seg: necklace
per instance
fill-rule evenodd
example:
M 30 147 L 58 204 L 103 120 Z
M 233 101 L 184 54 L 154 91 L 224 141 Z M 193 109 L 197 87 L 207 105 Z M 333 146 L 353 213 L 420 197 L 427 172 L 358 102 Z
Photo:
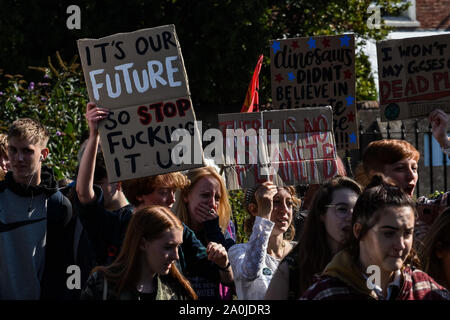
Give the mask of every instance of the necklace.
M 285 256 L 286 244 L 284 239 L 281 245 L 283 248 L 282 258 L 286 257 Z
M 286 251 L 286 244 L 285 240 L 282 240 L 282 241 L 279 246 L 279 247 L 272 248 L 267 247 L 267 253 L 273 257 L 277 259 L 283 259 L 285 255 Z M 282 248 L 282 252 L 280 256 L 279 253 L 279 248 L 280 246 Z

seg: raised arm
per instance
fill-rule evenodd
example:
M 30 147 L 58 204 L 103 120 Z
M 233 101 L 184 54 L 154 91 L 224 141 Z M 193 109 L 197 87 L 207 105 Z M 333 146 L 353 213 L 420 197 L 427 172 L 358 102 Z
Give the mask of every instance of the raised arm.
M 429 118 L 430 123 L 431 121 L 432 127 L 432 133 L 434 137 L 438 142 L 440 144 L 441 148 L 445 150 L 450 148 L 450 142 L 447 133 L 447 129 L 449 118 L 447 114 L 443 110 L 437 109 L 430 113 Z
M 95 165 L 99 141 L 98 122 L 101 120 L 106 118 L 109 112 L 107 109 L 97 107 L 95 103 L 89 102 L 86 109 L 86 118 L 88 122 L 89 130 L 89 137 L 83 154 L 80 161 L 77 179 L 76 188 L 78 198 L 81 204 L 85 204 L 90 203 L 97 199 L 94 190 L 93 185 Z
M 270 217 L 273 207 L 273 198 L 277 192 L 277 188 L 271 182 L 266 182 L 257 189 L 255 196 L 257 204 L 253 214 L 256 216 L 249 242 L 245 245 L 236 245 L 230 248 L 229 255 L 234 272 L 235 270 L 234 278 L 241 277 L 247 280 L 253 280 L 257 278 L 264 265 L 267 252 L 267 248 L 270 236 L 273 229 L 274 223 L 270 221 Z

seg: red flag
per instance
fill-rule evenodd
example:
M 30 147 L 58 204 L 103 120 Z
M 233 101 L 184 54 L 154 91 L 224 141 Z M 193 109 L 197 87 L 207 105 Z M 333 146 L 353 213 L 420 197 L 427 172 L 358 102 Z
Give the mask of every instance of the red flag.
M 254 112 L 252 111 L 259 112 L 259 93 L 258 95 L 259 87 L 259 75 L 261 68 L 263 59 L 263 55 L 260 55 L 256 66 L 254 72 L 252 79 L 249 85 L 244 103 L 241 110 L 241 113 L 250 112 Z

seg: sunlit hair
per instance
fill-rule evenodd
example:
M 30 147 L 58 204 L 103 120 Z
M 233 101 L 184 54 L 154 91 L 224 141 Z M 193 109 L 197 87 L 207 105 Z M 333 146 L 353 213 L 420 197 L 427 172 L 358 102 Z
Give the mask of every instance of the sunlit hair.
M 384 140 L 373 141 L 368 145 L 363 154 L 362 161 L 358 166 L 355 173 L 356 179 L 363 187 L 368 185 L 371 180 L 372 176 L 378 173 L 382 173 L 384 166 L 393 164 L 404 159 L 411 159 L 418 162 L 420 157 L 419 151 L 413 146 L 405 140 L 389 139 L 382 139 Z
M 138 283 L 140 274 L 140 262 L 143 256 L 143 252 L 140 248 L 140 244 L 142 240 L 152 241 L 161 237 L 165 231 L 173 229 L 183 230 L 183 226 L 177 217 L 168 208 L 161 206 L 145 206 L 138 210 L 133 214 L 128 226 L 123 245 L 119 254 L 115 261 L 109 266 L 99 266 L 93 269 L 92 273 L 97 272 L 102 273 L 107 280 L 116 286 L 118 295 L 125 289 L 134 290 Z M 174 264 L 172 264 L 168 275 L 177 281 L 184 290 L 186 295 L 193 299 L 197 299 L 197 296 L 187 280 L 183 277 Z
M 183 189 L 188 183 L 186 176 L 180 172 L 170 172 L 172 173 L 163 174 L 140 178 L 128 180 L 122 182 L 122 188 L 125 195 L 127 199 L 133 206 L 137 207 L 143 203 L 137 199 L 137 197 L 152 193 L 155 189 L 160 187 L 165 188 L 179 189 Z
M 315 273 L 320 273 L 331 260 L 333 255 L 328 245 L 327 236 L 327 232 L 322 217 L 326 214 L 328 207 L 332 202 L 334 194 L 337 190 L 346 189 L 353 191 L 359 196 L 362 192 L 361 186 L 356 182 L 350 178 L 342 176 L 335 176 L 320 186 L 313 198 L 311 208 L 306 218 L 302 233 L 299 239 L 299 243 L 296 250 L 299 250 L 298 258 L 299 268 L 299 296 L 310 287 L 313 282 Z
M 7 135 L 2 133 L 1 135 L 0 133 L 0 157 L 7 159 L 8 159 L 7 150 L 8 143 L 7 140 Z
M 295 235 L 295 228 L 294 224 L 295 214 L 297 210 L 299 210 L 301 204 L 301 200 L 296 196 L 296 189 L 292 186 L 284 186 L 282 187 L 278 187 L 278 191 L 284 189 L 290 194 L 292 199 L 293 205 L 292 212 L 293 210 L 293 217 L 287 231 L 284 233 L 283 238 L 290 241 L 294 239 Z M 247 198 L 245 205 L 245 208 L 248 214 L 247 218 L 244 222 L 244 231 L 247 235 L 251 235 L 255 219 L 255 216 L 250 213 L 249 209 L 249 205 L 253 204 L 257 206 L 256 198 L 255 195 L 257 188 L 250 188 L 247 192 L 246 196 Z
M 213 167 L 208 166 L 189 170 L 187 174 L 186 174 L 189 181 L 187 185 L 181 190 L 179 200 L 176 206 L 176 212 L 181 221 L 183 221 L 186 225 L 191 226 L 191 221 L 187 203 L 184 201 L 189 195 L 198 181 L 205 177 L 214 177 L 219 183 L 220 191 L 221 195 L 218 208 L 219 222 L 219 226 L 224 234 L 230 222 L 231 214 L 231 208 L 229 202 L 228 193 L 222 178 Z
M 447 285 L 450 285 L 445 279 L 444 270 L 443 271 L 442 261 L 437 257 L 436 252 L 439 249 L 446 250 L 450 250 L 450 207 L 447 207 L 436 219 L 427 233 L 423 241 L 424 245 L 420 252 L 420 256 L 423 263 L 424 271 L 441 284 L 447 283 Z
M 413 210 L 415 221 L 417 218 L 416 203 L 396 185 L 392 178 L 384 177 L 381 173 L 373 176 L 371 181 L 358 199 L 353 209 L 352 222 L 352 229 L 357 222 L 362 226 L 358 237 L 351 233 L 348 238 L 344 247 L 348 251 L 355 261 L 359 260 L 360 249 L 359 244 L 362 238 L 366 235 L 368 231 L 376 225 L 387 207 L 409 207 Z M 404 263 L 420 267 L 420 262 L 413 247 Z
M 14 121 L 9 128 L 7 138 L 9 142 L 11 138 L 18 138 L 22 140 L 26 140 L 35 145 L 39 144 L 42 147 L 46 147 L 49 139 L 49 131 L 38 121 L 33 119 L 27 118 L 21 118 Z

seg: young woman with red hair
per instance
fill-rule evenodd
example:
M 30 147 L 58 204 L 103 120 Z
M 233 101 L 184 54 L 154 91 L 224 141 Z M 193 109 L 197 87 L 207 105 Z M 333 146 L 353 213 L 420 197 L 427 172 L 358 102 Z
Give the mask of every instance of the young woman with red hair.
M 110 266 L 99 266 L 94 269 L 81 295 L 81 299 L 90 300 L 173 300 L 198 299 L 189 283 L 181 274 L 175 265 L 175 261 L 179 259 L 178 248 L 182 244 L 183 227 L 180 221 L 168 208 L 161 206 L 146 206 L 136 211 L 131 218 L 120 254 Z

